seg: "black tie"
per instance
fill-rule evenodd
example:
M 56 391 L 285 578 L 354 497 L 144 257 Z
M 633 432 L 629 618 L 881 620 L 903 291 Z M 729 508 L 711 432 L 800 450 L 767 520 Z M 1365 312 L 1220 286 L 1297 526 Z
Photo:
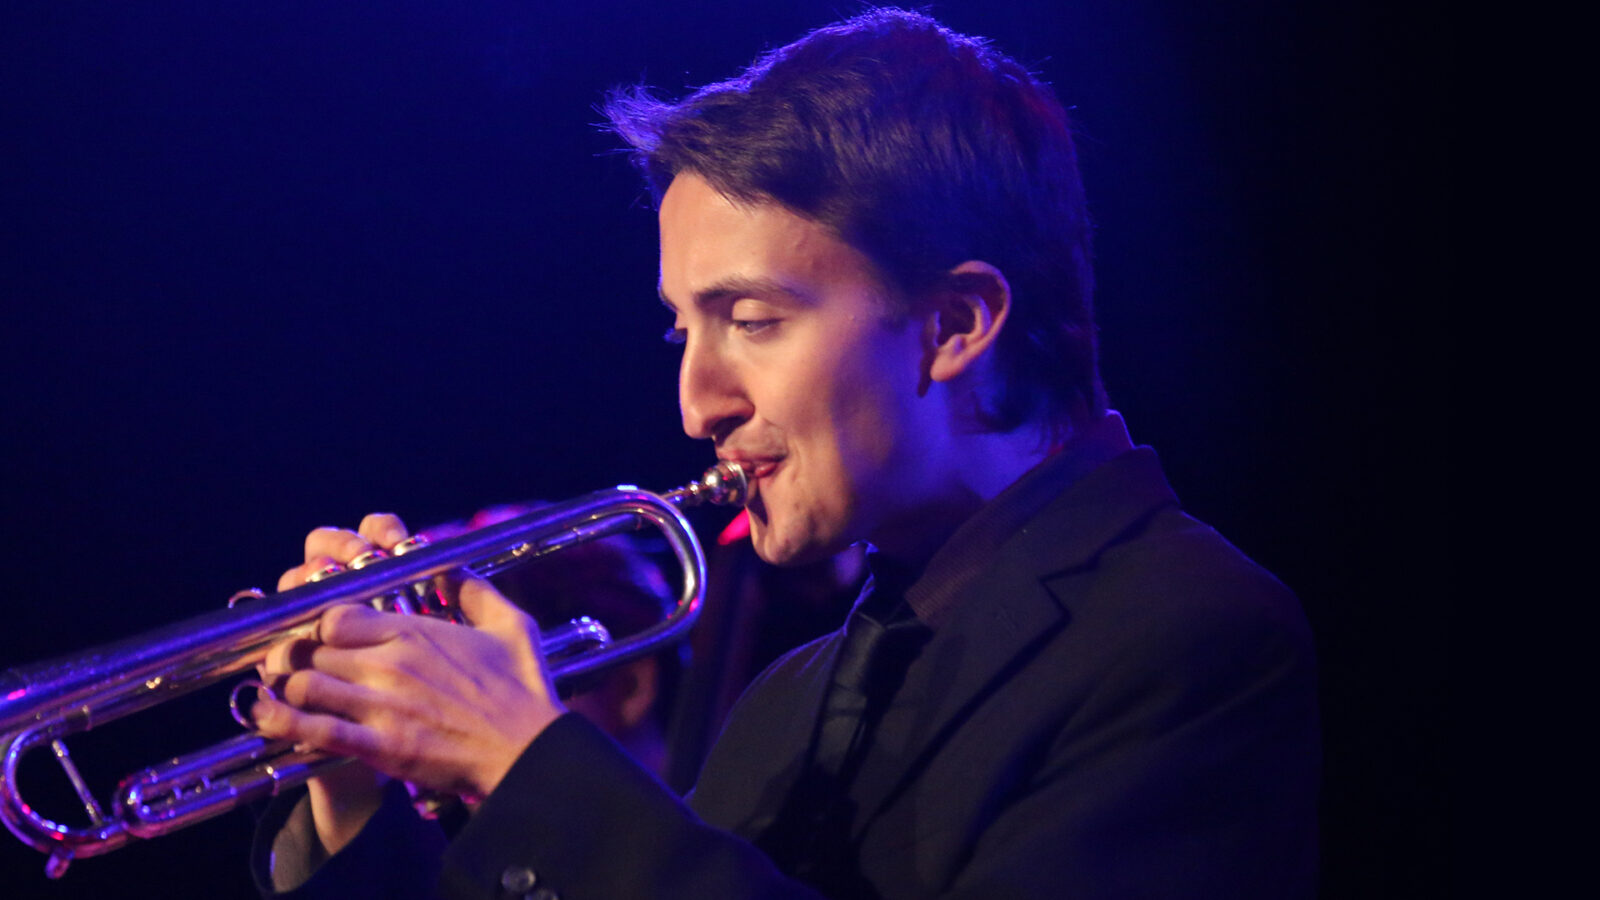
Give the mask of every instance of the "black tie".
M 838 896 L 865 896 L 865 886 L 858 883 L 850 843 L 855 810 L 847 800 L 848 790 L 871 742 L 873 730 L 904 679 L 906 670 L 932 633 L 915 615 L 903 599 L 904 580 L 877 571 L 845 625 L 843 638 L 823 701 L 807 768 L 795 784 L 783 811 L 757 842 L 787 872 Z
M 904 678 L 907 667 L 930 635 L 929 629 L 915 617 L 898 592 L 875 588 L 858 606 L 846 623 L 844 637 L 821 709 L 812 761 L 816 773 L 844 788 L 853 777 L 872 730 Z

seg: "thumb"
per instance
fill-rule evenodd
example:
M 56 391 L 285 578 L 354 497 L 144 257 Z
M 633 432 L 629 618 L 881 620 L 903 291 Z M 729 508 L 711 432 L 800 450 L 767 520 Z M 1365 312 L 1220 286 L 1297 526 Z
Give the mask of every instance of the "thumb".
M 469 575 L 452 578 L 446 588 L 458 603 L 458 607 L 468 623 L 477 628 L 488 630 L 500 630 L 507 627 L 528 628 L 532 626 L 526 614 L 491 585 L 487 580 Z
M 546 705 L 558 715 L 565 710 L 556 699 L 557 693 L 554 681 L 543 663 L 542 638 L 534 619 L 505 597 L 486 580 L 471 576 L 463 576 L 453 580 L 452 588 L 462 613 L 472 628 L 496 639 L 509 648 L 522 684 L 544 697 Z

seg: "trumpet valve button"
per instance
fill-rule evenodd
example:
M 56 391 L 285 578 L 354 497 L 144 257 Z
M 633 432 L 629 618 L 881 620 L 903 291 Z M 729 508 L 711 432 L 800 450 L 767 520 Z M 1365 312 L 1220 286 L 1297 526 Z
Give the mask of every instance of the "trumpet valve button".
M 394 556 L 401 556 L 411 551 L 427 545 L 429 541 L 425 535 L 419 534 L 406 538 L 394 546 L 391 551 Z
M 308 576 L 306 580 L 309 583 L 319 582 L 345 571 L 345 567 L 335 563 L 326 566 Z
M 347 568 L 351 570 L 359 570 L 379 561 L 389 558 L 389 554 L 382 550 L 374 548 L 360 554 L 354 558 L 348 563 Z

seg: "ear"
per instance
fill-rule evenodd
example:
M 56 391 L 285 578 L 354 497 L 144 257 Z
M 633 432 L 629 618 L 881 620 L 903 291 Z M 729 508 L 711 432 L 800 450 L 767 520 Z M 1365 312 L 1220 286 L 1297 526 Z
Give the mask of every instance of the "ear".
M 1011 299 L 1009 285 L 1001 271 L 990 263 L 974 260 L 962 263 L 950 270 L 945 285 L 938 289 L 929 308 L 928 330 L 931 340 L 928 376 L 932 381 L 948 382 L 970 369 L 995 342 L 1009 314 Z

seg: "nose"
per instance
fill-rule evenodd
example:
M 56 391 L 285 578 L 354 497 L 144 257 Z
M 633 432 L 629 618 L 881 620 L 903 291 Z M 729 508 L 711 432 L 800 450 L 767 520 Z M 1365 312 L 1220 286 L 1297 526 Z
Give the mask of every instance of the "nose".
M 715 341 L 700 340 L 692 333 L 686 342 L 680 368 L 680 406 L 685 433 L 692 438 L 713 440 L 719 443 L 751 417 L 753 408 L 737 369 Z

